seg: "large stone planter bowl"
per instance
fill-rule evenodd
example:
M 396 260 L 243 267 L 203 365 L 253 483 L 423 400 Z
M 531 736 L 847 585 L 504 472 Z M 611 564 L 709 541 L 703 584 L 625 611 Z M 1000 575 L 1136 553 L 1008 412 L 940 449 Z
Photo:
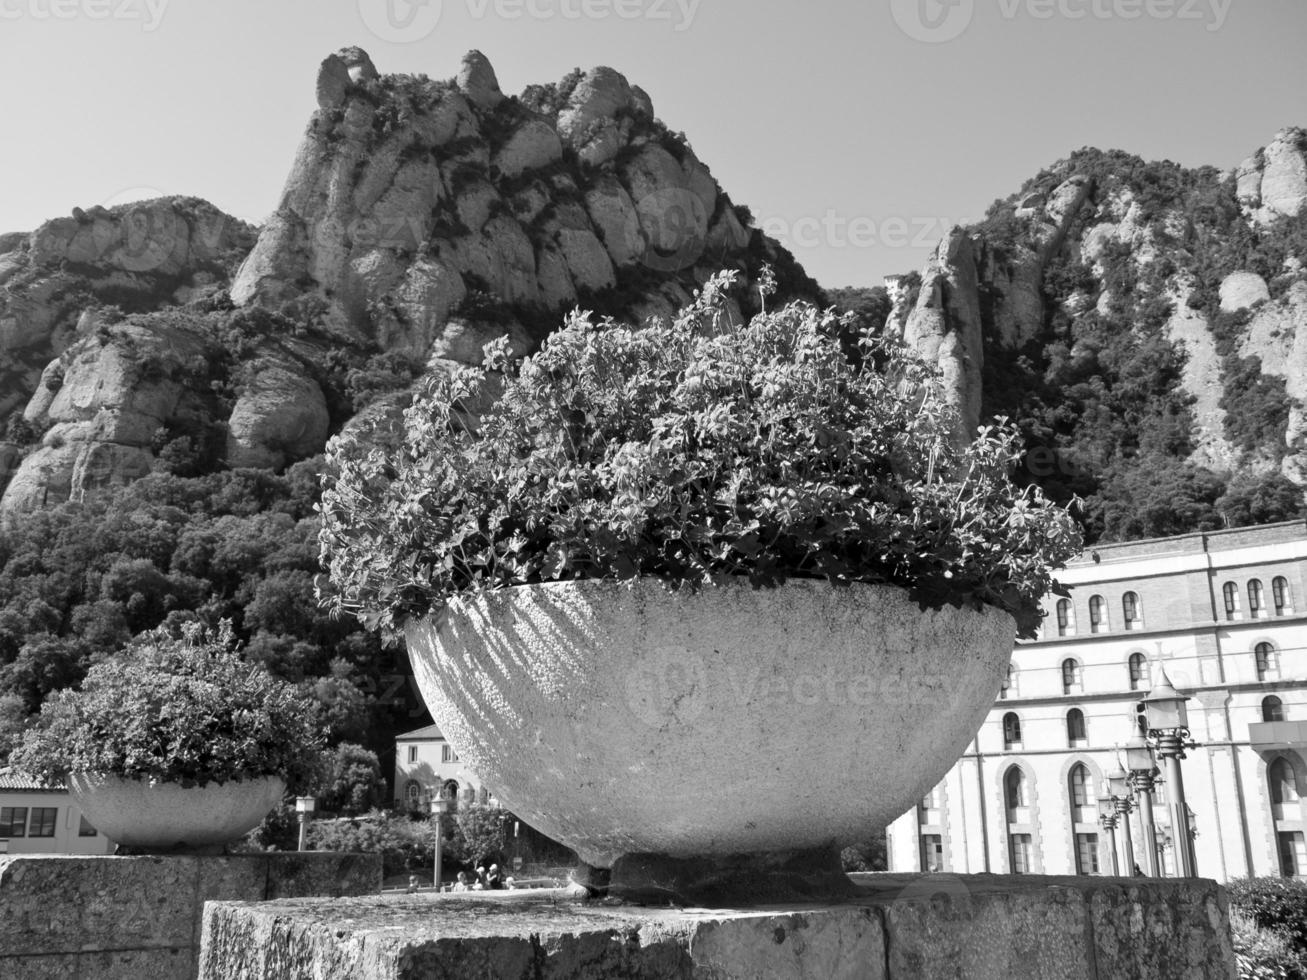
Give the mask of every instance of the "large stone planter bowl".
M 284 795 L 287 786 L 282 778 L 270 777 L 185 788 L 177 784 L 152 782 L 102 774 L 74 773 L 67 778 L 69 788 L 89 822 L 113 842 L 127 847 L 155 851 L 206 850 L 234 840 L 253 829 Z
M 440 615 L 411 625 L 406 636 L 417 682 L 437 724 L 468 768 L 529 824 L 575 849 L 586 862 L 605 869 L 620 855 L 657 854 L 679 858 L 784 852 L 861 842 L 916 803 L 959 757 L 995 699 L 1014 644 L 1015 621 L 1003 611 L 948 608 L 924 612 L 896 587 L 859 585 L 838 589 L 819 581 L 797 580 L 775 589 L 753 590 L 746 581 L 674 594 L 655 580 L 629 582 L 582 581 L 520 587 L 451 602 Z

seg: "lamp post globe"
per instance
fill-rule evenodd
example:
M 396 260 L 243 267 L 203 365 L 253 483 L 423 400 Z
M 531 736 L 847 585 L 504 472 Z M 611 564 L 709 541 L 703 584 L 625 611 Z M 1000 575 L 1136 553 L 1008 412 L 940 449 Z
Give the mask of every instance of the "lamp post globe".
M 1180 877 L 1196 877 L 1196 862 L 1180 763 L 1185 756 L 1185 747 L 1190 746 L 1187 711 L 1185 704 L 1190 698 L 1177 692 L 1163 668 L 1158 671 L 1158 681 L 1143 701 L 1147 722 L 1148 734 L 1165 766 L 1165 781 L 1169 785 L 1168 804 L 1172 834 L 1176 844 L 1177 868 Z

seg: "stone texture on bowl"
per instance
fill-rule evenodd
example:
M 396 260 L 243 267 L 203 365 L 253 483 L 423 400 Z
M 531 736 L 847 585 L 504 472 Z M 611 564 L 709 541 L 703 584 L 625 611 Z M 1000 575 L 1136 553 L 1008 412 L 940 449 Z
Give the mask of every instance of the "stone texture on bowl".
M 126 847 L 164 851 L 210 847 L 233 841 L 255 827 L 285 794 L 285 781 L 275 776 L 185 788 L 179 785 L 99 774 L 75 773 L 68 777 L 68 787 L 90 823 L 111 840 Z
M 1015 621 L 995 609 L 923 611 L 897 587 L 860 585 L 837 589 L 824 582 L 802 580 L 756 591 L 745 581 L 674 594 L 653 579 L 630 582 L 580 581 L 520 587 L 452 601 L 440 615 L 410 625 L 406 638 L 417 681 L 435 720 L 467 766 L 527 823 L 572 847 L 590 864 L 608 868 L 619 855 L 643 853 L 687 857 L 790 851 L 856 842 L 899 815 L 941 778 L 970 741 L 997 693 L 1014 643 Z

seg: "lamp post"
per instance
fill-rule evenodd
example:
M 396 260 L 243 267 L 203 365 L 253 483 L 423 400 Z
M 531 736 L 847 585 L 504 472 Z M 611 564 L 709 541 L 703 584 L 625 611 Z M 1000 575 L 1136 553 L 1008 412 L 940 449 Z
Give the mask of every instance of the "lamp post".
M 443 824 L 443 818 L 448 811 L 448 802 L 439 791 L 429 795 L 428 802 L 431 816 L 434 822 L 435 835 L 434 852 L 433 883 L 437 893 L 441 888 Z
M 1098 801 L 1099 817 L 1099 824 L 1109 833 L 1112 872 L 1112 876 L 1119 876 L 1120 872 L 1118 860 L 1116 832 L 1117 818 L 1115 804 L 1109 799 L 1100 797 Z
M 1137 804 L 1140 812 L 1141 831 L 1145 850 L 1145 871 L 1151 877 L 1161 877 L 1158 859 L 1153 808 L 1153 793 L 1157 771 L 1151 750 L 1143 737 L 1137 734 L 1126 746 L 1126 762 L 1134 790 L 1138 798 Z
M 1165 779 L 1170 788 L 1168 792 L 1168 807 L 1177 860 L 1178 877 L 1196 877 L 1196 863 L 1180 764 L 1185 748 L 1194 745 L 1189 739 L 1185 703 L 1189 698 L 1176 692 L 1162 667 L 1158 673 L 1158 681 L 1143 701 L 1147 720 L 1148 735 L 1165 767 Z
M 296 797 L 295 806 L 299 828 L 297 849 L 302 852 L 307 850 L 307 828 L 315 809 L 315 798 L 311 796 Z
M 1136 863 L 1133 847 L 1132 833 L 1129 814 L 1132 808 L 1130 792 L 1129 778 L 1119 761 L 1116 770 L 1109 774 L 1106 781 L 1112 802 L 1122 830 L 1122 841 L 1124 856 L 1124 874 L 1132 875 Z

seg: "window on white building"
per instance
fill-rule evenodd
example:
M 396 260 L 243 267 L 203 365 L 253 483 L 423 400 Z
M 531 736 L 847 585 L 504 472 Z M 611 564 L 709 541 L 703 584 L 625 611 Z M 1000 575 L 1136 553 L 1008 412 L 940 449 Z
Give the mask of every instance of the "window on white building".
M 1274 609 L 1276 615 L 1293 614 L 1292 598 L 1287 579 L 1280 576 L 1274 578 L 1272 585 Z
M 1011 865 L 1012 874 L 1030 874 L 1032 869 L 1032 842 L 1030 833 L 1009 834 Z
M 1251 618 L 1260 618 L 1265 616 L 1264 595 L 1262 582 L 1258 579 L 1253 579 L 1248 582 L 1247 591 L 1248 589 L 1249 610 Z
M 25 836 L 28 816 L 28 807 L 0 807 L 0 838 L 20 838 Z
M 1099 854 L 1098 835 L 1094 833 L 1075 833 L 1076 853 L 1076 874 L 1081 875 L 1094 875 L 1099 873 Z
M 1149 690 L 1151 686 L 1150 672 L 1147 659 L 1144 654 L 1136 652 L 1130 655 L 1128 662 L 1129 685 L 1131 690 Z
M 1285 720 L 1285 714 L 1282 701 L 1279 697 L 1272 695 L 1263 699 L 1262 704 L 1262 717 L 1264 722 L 1281 722 Z
M 1024 771 L 1016 765 L 1008 770 L 1004 778 L 1005 801 L 1008 810 L 1014 810 L 1023 808 L 1027 806 L 1027 783 Z
M 1285 877 L 1301 877 L 1307 874 L 1307 842 L 1302 831 L 1278 831 L 1277 836 L 1281 875 Z
M 32 809 L 29 824 L 29 836 L 35 838 L 51 838 L 55 836 L 57 813 L 57 807 L 37 807 Z
M 1081 665 L 1074 659 L 1068 658 L 1062 662 L 1062 683 L 1064 695 L 1083 692 L 1082 671 Z
M 1266 680 L 1278 674 L 1274 648 L 1268 643 L 1264 642 L 1256 645 L 1254 649 L 1255 664 L 1258 680 Z
M 1125 630 L 1137 630 L 1143 627 L 1140 602 L 1137 593 L 1128 590 L 1123 596 L 1122 602 L 1123 610 L 1123 622 Z
M 454 763 L 458 762 L 458 757 L 452 746 L 448 744 L 442 744 L 442 763 Z
M 79 822 L 78 837 L 94 837 L 98 835 L 96 828 L 88 821 L 84 815 L 79 815 Z
M 1089 603 L 1090 628 L 1092 633 L 1106 632 L 1109 628 L 1106 603 L 1102 596 L 1095 595 L 1090 598 Z
M 1068 746 L 1073 748 L 1084 747 L 1087 743 L 1086 723 L 1083 712 L 1079 709 L 1074 708 L 1067 712 L 1066 722 Z
M 1091 774 L 1085 764 L 1076 764 L 1069 772 L 1071 802 L 1073 807 L 1087 812 L 1072 815 L 1079 822 L 1089 822 L 1096 818 L 1096 811 L 1092 816 L 1089 812 L 1097 806 L 1097 799 L 1093 788 Z
M 1228 582 L 1223 585 L 1224 608 L 1226 619 L 1232 621 L 1240 618 L 1239 601 L 1239 591 L 1236 583 L 1232 582 Z
M 1021 745 L 1022 735 L 1020 719 L 1015 713 L 1009 712 L 1003 718 L 1003 736 L 1005 749 L 1010 750 Z
M 926 872 L 938 872 L 944 870 L 943 847 L 943 839 L 941 835 L 931 834 L 921 835 L 921 871 Z
M 418 746 L 409 746 L 407 756 L 409 764 L 418 762 Z
M 1287 759 L 1281 757 L 1274 760 L 1268 768 L 1268 779 L 1270 786 L 1271 801 L 1275 805 L 1280 805 L 1299 802 L 1300 796 L 1297 786 L 1297 782 L 1293 767 Z
M 1057 602 L 1055 612 L 1058 632 L 1058 636 L 1065 636 L 1074 635 L 1074 620 L 1071 600 L 1063 598 Z

